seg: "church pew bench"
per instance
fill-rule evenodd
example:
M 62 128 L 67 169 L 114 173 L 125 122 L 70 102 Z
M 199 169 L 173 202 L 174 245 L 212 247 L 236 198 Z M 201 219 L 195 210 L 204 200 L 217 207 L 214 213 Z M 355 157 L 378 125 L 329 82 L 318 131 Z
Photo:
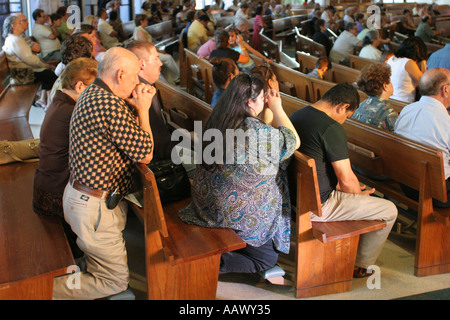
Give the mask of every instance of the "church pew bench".
M 190 49 L 184 48 L 185 54 L 186 66 L 188 66 L 187 73 L 187 91 L 191 94 L 195 95 L 199 97 L 207 103 L 211 103 L 212 98 L 216 89 L 213 82 L 212 73 L 212 64 L 207 60 L 198 56 L 198 55 L 189 50 Z
M 68 267 L 75 265 L 71 250 L 65 235 L 60 218 L 49 216 L 40 216 L 34 213 L 32 206 L 34 173 L 37 167 L 37 162 L 30 163 L 11 163 L 0 166 L 0 257 L 0 300 L 51 300 L 53 295 L 53 278 L 67 273 Z
M 311 222 L 311 212 L 318 216 L 322 216 L 318 179 L 314 160 L 296 150 L 289 166 L 288 172 L 291 201 L 295 207 L 296 215 L 296 229 L 293 237 L 295 244 L 295 272 L 294 289 L 296 298 L 303 298 L 343 292 L 351 290 L 355 260 L 358 247 L 359 235 L 384 228 L 386 223 L 380 220 L 364 220 L 329 222 Z
M 321 44 L 315 42 L 311 39 L 301 34 L 298 28 L 297 27 L 295 28 L 296 32 L 296 51 L 305 52 L 317 57 L 326 57 L 327 55 L 325 46 Z
M 8 84 L 9 70 L 6 55 L 2 50 L 0 53 L 0 91 L 0 136 L 3 136 L 3 140 L 23 140 L 32 137 L 32 132 L 28 122 L 29 112 L 34 101 L 37 92 L 40 86 L 40 83 L 36 83 L 20 86 Z
M 272 36 L 272 40 L 277 41 L 282 40 L 284 44 L 285 43 L 291 43 L 295 36 L 294 24 L 293 26 L 292 22 L 291 17 L 284 17 L 286 18 L 273 19 L 272 22 L 273 29 Z
M 279 43 L 273 40 L 266 35 L 265 30 L 263 27 L 260 31 L 260 53 L 272 60 L 278 62 L 280 62 L 281 58 L 280 53 L 280 48 Z
M 369 59 L 361 57 L 354 55 L 349 55 L 350 65 L 351 68 L 358 70 L 362 70 L 364 67 L 369 66 L 375 64 L 381 64 L 381 62 L 376 61 L 372 59 Z
M 400 202 L 417 211 L 418 215 L 414 270 L 415 276 L 425 276 L 450 272 L 450 209 L 445 209 L 433 207 L 432 198 L 445 202 L 447 201 L 446 184 L 444 175 L 442 151 L 416 142 L 384 130 L 348 118 L 344 125 L 348 137 L 350 158 L 353 164 L 375 175 L 383 174 L 393 180 L 386 181 L 374 180 L 360 175 L 359 177 L 362 182 L 389 197 Z M 405 196 L 397 185 L 401 183 L 419 191 L 419 201 L 415 201 Z
M 169 53 L 173 52 L 178 44 L 179 37 L 175 33 L 172 22 L 171 20 L 167 20 L 162 22 L 150 25 L 144 28 L 152 35 L 153 42 L 158 49 L 166 51 Z
M 154 175 L 146 165 L 138 164 L 143 190 L 143 208 L 133 206 L 144 222 L 145 242 L 145 253 L 147 284 L 147 299 L 152 300 L 214 300 L 216 295 L 221 254 L 245 247 L 245 243 L 233 230 L 225 228 L 206 228 L 184 223 L 178 216 L 178 211 L 189 204 L 190 198 L 162 205 L 160 199 Z

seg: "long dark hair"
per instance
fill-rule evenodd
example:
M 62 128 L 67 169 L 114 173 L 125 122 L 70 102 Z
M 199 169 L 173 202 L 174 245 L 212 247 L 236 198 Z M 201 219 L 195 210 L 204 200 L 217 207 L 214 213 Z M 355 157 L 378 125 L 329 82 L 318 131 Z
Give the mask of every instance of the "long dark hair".
M 246 118 L 252 117 L 248 104 L 249 98 L 255 101 L 261 92 L 265 88 L 263 79 L 257 75 L 241 74 L 233 78 L 218 101 L 206 123 L 203 132 L 209 129 L 216 129 L 221 132 L 223 139 L 223 146 L 226 151 L 226 129 L 232 129 L 234 130 L 240 127 Z M 211 164 L 207 164 L 203 161 L 202 165 L 205 169 L 213 171 L 221 165 L 215 163 Z M 202 154 L 206 146 L 211 143 L 202 141 Z M 224 153 L 224 161 L 225 159 L 225 151 Z

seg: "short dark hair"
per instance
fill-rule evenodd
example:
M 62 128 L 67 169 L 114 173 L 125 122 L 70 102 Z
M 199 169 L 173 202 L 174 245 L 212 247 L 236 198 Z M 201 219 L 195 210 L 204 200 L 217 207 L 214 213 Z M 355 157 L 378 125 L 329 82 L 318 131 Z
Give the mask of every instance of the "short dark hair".
M 140 26 L 142 21 L 143 21 L 148 18 L 147 17 L 145 14 L 137 14 L 135 17 L 134 21 L 136 26 Z
M 53 22 L 62 18 L 62 16 L 61 15 L 57 13 L 54 13 L 50 15 L 50 18 L 52 22 Z
M 35 9 L 32 14 L 33 19 L 36 21 L 36 19 L 40 17 L 42 12 L 44 12 L 44 10 L 40 9 Z
M 356 110 L 360 103 L 360 98 L 357 90 L 354 86 L 349 83 L 340 83 L 328 90 L 320 100 L 323 101 L 329 102 L 332 106 L 336 106 L 342 103 L 349 104 L 348 111 Z
M 321 26 L 325 25 L 325 20 L 321 19 L 317 19 L 314 24 L 314 28 L 316 32 L 320 32 L 320 30 Z

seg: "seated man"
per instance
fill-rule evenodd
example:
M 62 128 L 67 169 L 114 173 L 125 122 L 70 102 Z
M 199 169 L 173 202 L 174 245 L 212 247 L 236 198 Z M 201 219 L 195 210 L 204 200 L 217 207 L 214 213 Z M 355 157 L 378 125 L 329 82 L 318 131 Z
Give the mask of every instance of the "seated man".
M 446 108 L 450 105 L 450 70 L 442 68 L 428 69 L 420 79 L 419 86 L 422 96 L 420 100 L 403 108 L 395 125 L 395 133 L 410 139 L 433 147 L 442 150 L 443 154 L 444 169 L 447 188 L 447 202 L 445 203 L 433 199 L 433 205 L 440 207 L 450 207 L 450 117 Z M 406 195 L 414 199 L 418 200 L 418 192 L 408 187 L 402 187 Z
M 327 71 L 332 68 L 332 65 L 330 61 L 327 57 L 322 57 L 318 59 L 315 65 L 315 69 L 308 73 L 307 75 L 315 78 L 323 80 L 323 76 L 325 73 Z
M 365 186 L 361 186 L 351 167 L 348 153 L 346 133 L 342 125 L 347 118 L 351 117 L 359 102 L 359 96 L 356 88 L 346 82 L 335 86 L 325 93 L 322 99 L 311 105 L 296 111 L 289 117 L 297 131 L 302 142 L 299 151 L 315 159 L 322 206 L 322 218 L 311 214 L 311 221 L 375 220 L 381 219 L 387 223 L 385 228 L 361 235 L 355 264 L 354 277 L 363 277 L 369 275 L 367 268 L 374 264 L 396 219 L 397 209 L 392 202 L 371 195 L 375 190 L 365 190 Z
M 61 54 L 60 52 L 61 44 L 58 38 L 59 37 L 59 33 L 55 26 L 52 25 L 49 16 L 46 15 L 44 11 L 40 9 L 35 9 L 32 15 L 35 22 L 32 32 L 33 37 L 38 41 L 41 51 L 41 56 L 44 61 L 61 60 Z
M 101 42 L 103 46 L 107 49 L 117 46 L 121 46 L 123 44 L 117 39 L 118 32 L 114 30 L 112 26 L 105 20 L 108 19 L 108 14 L 106 13 L 106 9 L 100 9 L 97 15 L 99 18 L 98 22 L 98 26 L 97 28 L 99 32 Z
M 410 9 L 404 9 L 403 14 L 404 16 L 401 21 L 400 28 L 400 32 L 407 35 L 412 36 L 414 36 L 416 30 L 416 26 L 412 17 L 412 13 Z
M 355 23 L 348 23 L 345 27 L 345 29 L 339 36 L 336 40 L 332 48 L 330 53 L 330 57 L 331 61 L 337 63 L 345 65 L 350 66 L 349 58 L 349 54 L 353 54 L 355 46 L 361 46 L 362 42 L 356 37 L 357 33 L 357 27 Z
M 427 62 L 427 69 L 438 68 L 445 68 L 449 70 L 450 70 L 450 43 L 447 43 L 444 48 L 438 50 L 431 54 Z
M 432 22 L 432 20 L 430 16 L 427 15 L 422 17 L 421 21 L 415 32 L 415 36 L 421 37 L 420 38 L 425 42 L 432 43 L 432 38 L 436 36 L 441 34 L 445 34 L 445 29 L 436 30 L 432 30 L 431 26 Z

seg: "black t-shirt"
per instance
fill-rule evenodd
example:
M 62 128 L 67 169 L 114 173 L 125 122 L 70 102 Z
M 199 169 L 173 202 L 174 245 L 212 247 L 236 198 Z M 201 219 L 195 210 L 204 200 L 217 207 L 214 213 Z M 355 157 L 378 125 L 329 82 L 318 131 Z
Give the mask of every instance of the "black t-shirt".
M 230 48 L 216 48 L 210 53 L 209 58 L 210 59 L 214 57 L 219 58 L 229 58 L 236 62 L 237 62 L 240 56 L 240 53 Z
M 290 117 L 290 119 L 296 129 L 301 141 L 301 145 L 298 150 L 311 158 L 315 159 L 321 200 L 323 204 L 328 198 L 330 194 L 336 187 L 338 181 L 331 162 L 348 159 L 347 138 L 344 128 L 337 122 L 331 118 L 325 113 L 310 106 L 308 106 L 294 112 Z

